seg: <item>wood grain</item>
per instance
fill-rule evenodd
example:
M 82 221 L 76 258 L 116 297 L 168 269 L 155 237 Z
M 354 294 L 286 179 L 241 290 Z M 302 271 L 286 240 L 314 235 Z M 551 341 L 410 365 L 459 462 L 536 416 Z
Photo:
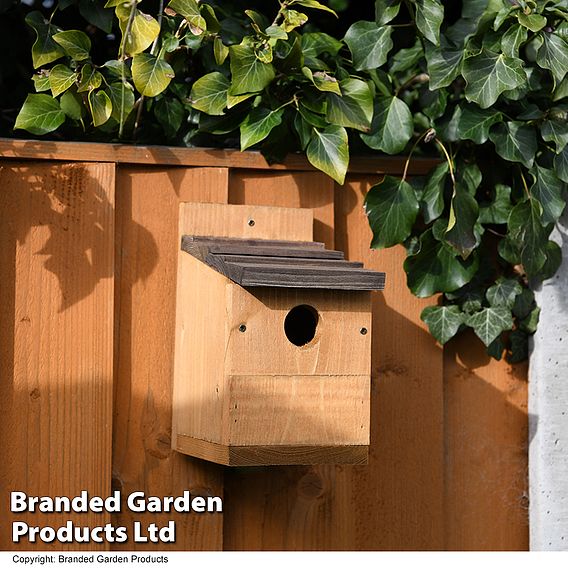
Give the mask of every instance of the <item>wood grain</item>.
M 232 237 L 247 239 L 269 239 L 297 241 L 312 241 L 313 229 L 313 212 L 309 209 L 290 209 L 275 207 L 262 207 L 246 205 L 238 205 L 227 207 L 223 205 L 206 203 L 188 203 L 181 209 L 182 223 L 184 227 L 192 227 L 183 234 L 196 236 Z
M 406 252 L 402 246 L 380 251 L 370 250 L 371 233 L 363 208 L 364 195 L 376 180 L 362 176 L 351 176 L 347 184 L 336 191 L 336 226 L 337 248 L 345 251 L 347 259 L 363 261 L 369 268 L 386 271 L 388 280 L 384 293 L 374 294 L 373 315 L 375 330 L 372 347 L 371 443 L 369 465 L 346 472 L 339 482 L 344 486 L 344 513 L 352 522 L 345 539 L 355 549 L 395 550 L 439 550 L 444 548 L 444 439 L 443 354 L 419 318 L 424 306 L 436 303 L 436 298 L 421 300 L 413 296 L 407 288 L 403 264 Z M 366 521 L 359 523 L 353 518 L 353 510 Z
M 369 375 L 300 375 L 264 376 L 256 374 L 248 376 L 229 376 L 226 395 L 229 399 L 227 420 L 228 444 L 234 446 L 319 446 L 325 447 L 369 445 Z M 286 463 L 284 454 L 278 463 Z
M 116 241 L 118 283 L 117 287 L 115 409 L 113 461 L 114 486 L 126 494 L 142 490 L 152 495 L 178 495 L 187 488 L 195 495 L 223 495 L 222 472 L 218 467 L 181 455 L 171 449 L 173 353 L 174 349 L 177 260 L 179 248 L 178 218 L 181 201 L 226 202 L 228 173 L 225 168 L 172 168 L 126 167 L 119 169 L 117 180 L 117 223 L 121 230 Z M 139 515 L 126 511 L 113 517 L 114 523 L 130 527 L 135 520 L 162 526 L 172 519 L 176 521 L 178 541 L 167 550 L 217 550 L 222 548 L 222 515 L 150 514 Z M 152 545 L 129 542 L 126 549 L 151 549 Z
M 299 246 L 287 241 L 246 240 L 243 244 L 239 239 L 226 239 L 218 240 L 211 238 L 203 240 L 198 237 L 183 236 L 181 248 L 239 285 L 247 287 L 267 286 L 272 287 L 313 288 L 333 290 L 380 290 L 384 289 L 385 273 L 365 270 L 360 263 L 352 263 L 342 260 L 344 255 L 340 252 L 323 249 L 316 243 L 306 242 Z
M 268 177 L 264 171 L 252 171 L 240 169 L 230 169 L 230 192 L 229 201 L 233 204 L 238 204 L 272 206 L 294 208 L 310 208 L 313 212 L 314 223 L 313 230 L 313 240 L 325 243 L 328 248 L 334 249 L 333 212 L 333 196 L 334 182 L 328 177 L 320 172 L 304 172 L 300 171 L 286 172 L 275 171 Z
M 299 465 L 324 463 L 351 464 L 363 464 L 367 462 L 368 446 L 299 446 L 228 446 L 180 435 L 177 442 L 181 451 L 204 459 L 229 466 L 245 466 L 274 465 L 278 466 L 294 464 Z
M 446 345 L 444 362 L 446 425 L 446 506 L 445 510 L 446 546 L 447 550 L 528 550 L 529 541 L 528 500 L 528 470 L 527 363 L 510 365 L 505 361 L 497 361 L 489 358 L 483 345 L 471 332 L 460 336 Z
M 0 157 L 42 160 L 46 159 L 72 161 L 88 161 L 111 162 L 126 164 L 152 164 L 168 166 L 188 166 L 238 168 L 265 170 L 287 170 L 316 172 L 302 154 L 289 154 L 282 164 L 269 164 L 259 152 L 202 148 L 185 148 L 161 146 L 140 146 L 116 144 L 83 142 L 70 142 L 27 140 L 0 138 Z M 404 167 L 406 159 L 402 157 L 381 157 L 379 161 L 375 156 L 361 157 L 353 156 L 350 161 L 350 171 L 362 173 L 400 173 Z M 437 164 L 437 160 L 414 158 L 409 165 L 409 174 L 424 174 Z
M 30 525 L 60 527 L 69 519 L 80 526 L 100 526 L 110 521 L 110 514 L 9 513 L 9 491 L 23 491 L 32 496 L 75 496 L 85 489 L 92 496 L 109 496 L 111 486 L 114 239 L 114 164 L 55 164 L 48 162 L 25 165 L 1 161 L 0 166 L 0 274 L 0 403 L 2 410 L 0 441 L 4 458 L 0 464 L 1 507 L 0 512 L 0 548 L 4 550 L 42 550 L 105 549 L 107 544 L 31 544 L 26 540 L 19 544 L 12 543 L 12 521 L 24 521 Z
M 371 320 L 369 308 L 370 292 L 360 291 L 356 292 L 270 288 L 246 289 L 231 283 L 228 288 L 227 311 L 228 342 L 225 354 L 225 370 L 228 375 L 275 375 L 310 375 L 370 375 Z M 311 306 L 319 316 L 314 339 L 301 347 L 290 342 L 284 332 L 284 320 L 292 308 L 301 305 Z M 247 327 L 244 333 L 239 330 L 242 323 Z M 361 334 L 361 328 L 366 328 L 369 333 Z

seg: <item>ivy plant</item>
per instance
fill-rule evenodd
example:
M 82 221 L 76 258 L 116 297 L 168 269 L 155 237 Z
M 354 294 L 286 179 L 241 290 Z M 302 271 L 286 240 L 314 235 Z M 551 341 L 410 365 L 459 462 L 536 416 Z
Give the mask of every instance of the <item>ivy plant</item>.
M 439 305 L 427 307 L 421 317 L 442 345 L 463 329 L 472 328 L 493 357 L 519 361 L 527 356 L 527 337 L 536 330 L 539 312 L 531 289 L 558 271 L 562 251 L 549 237 L 565 206 L 568 177 L 568 11 L 567 0 L 468 0 L 458 4 L 433 0 L 375 0 L 374 18 L 353 22 L 342 37 L 333 37 L 311 23 L 314 13 L 325 23 L 338 16 L 329 5 L 313 0 L 282 0 L 244 11 L 228 0 L 172 0 L 150 13 L 135 0 L 61 0 L 49 20 L 34 11 L 26 18 L 36 37 L 32 50 L 35 93 L 28 95 L 14 126 L 36 135 L 62 132 L 67 137 L 192 145 L 237 145 L 243 150 L 258 148 L 270 160 L 282 159 L 288 152 L 300 151 L 315 166 L 343 185 L 351 151 L 407 155 L 407 163 L 417 155 L 430 155 L 439 158 L 430 174 L 421 178 L 387 176 L 367 193 L 365 207 L 373 233 L 372 248 L 405 245 L 408 254 L 404 265 L 410 290 L 419 297 L 439 296 Z M 104 62 L 94 56 L 89 28 L 117 34 L 116 53 Z M 59 12 L 77 4 L 89 27 L 63 30 L 57 25 Z

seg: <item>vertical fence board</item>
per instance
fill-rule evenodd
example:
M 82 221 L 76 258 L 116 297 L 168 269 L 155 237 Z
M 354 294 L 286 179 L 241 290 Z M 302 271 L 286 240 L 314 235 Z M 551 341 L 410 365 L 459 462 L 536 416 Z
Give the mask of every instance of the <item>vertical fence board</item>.
M 234 204 L 253 204 L 271 206 L 296 207 L 312 209 L 314 214 L 314 240 L 325 243 L 330 248 L 334 248 L 334 216 L 333 203 L 330 199 L 330 189 L 332 185 L 331 179 L 319 172 L 272 172 L 236 169 L 231 171 L 230 184 L 230 202 Z
M 225 513 L 224 540 L 226 550 L 304 550 L 342 548 L 345 541 L 343 510 L 338 497 L 342 489 L 336 482 L 337 473 L 342 468 L 333 466 L 289 466 L 285 467 L 240 468 L 228 470 L 225 477 Z M 331 249 L 334 244 L 334 184 L 326 176 L 318 172 L 290 172 L 273 174 L 269 177 L 263 172 L 232 170 L 230 180 L 229 203 L 312 208 L 314 212 L 314 239 L 325 243 Z
M 364 197 L 371 185 L 370 176 L 351 176 L 345 186 L 336 188 L 336 244 L 350 260 L 364 261 L 366 267 L 387 272 L 385 293 L 374 293 L 373 312 L 372 385 L 371 410 L 371 448 L 369 465 L 352 468 L 350 472 L 348 509 L 355 518 L 350 545 L 356 549 L 401 550 L 435 550 L 443 548 L 443 504 L 444 500 L 443 469 L 443 354 L 420 320 L 421 309 L 436 300 L 418 300 L 408 291 L 402 264 L 406 253 L 402 246 L 380 251 L 370 250 L 371 233 L 363 208 Z
M 528 431 L 527 408 L 527 364 L 510 365 L 504 361 L 496 361 L 489 358 L 483 345 L 471 332 L 453 340 L 445 347 L 445 394 L 446 416 L 446 546 L 448 550 L 528 550 L 527 443 Z
M 115 395 L 113 473 L 113 485 L 127 495 L 134 491 L 145 491 L 147 495 L 179 495 L 187 489 L 194 495 L 223 495 L 222 469 L 218 466 L 184 456 L 171 449 L 171 405 L 174 350 L 176 281 L 179 244 L 178 227 L 179 202 L 188 201 L 227 203 L 228 170 L 224 168 L 154 168 L 142 166 L 120 167 L 117 177 L 117 339 L 115 347 Z M 222 547 L 222 514 L 173 513 L 137 514 L 124 510 L 113 519 L 115 523 L 129 527 L 138 520 L 163 526 L 170 520 L 176 520 L 176 543 L 165 545 L 170 550 L 216 550 Z M 150 549 L 155 546 L 129 542 L 125 549 Z
M 36 162 L 31 164 L 0 163 L 0 320 L 0 404 L 3 412 L 0 440 L 4 458 L 0 465 L 2 496 L 0 515 L 0 549 L 94 549 L 106 545 L 86 544 L 12 544 L 12 521 L 23 521 L 31 525 L 59 527 L 69 519 L 80 526 L 99 526 L 109 521 L 110 514 L 10 514 L 9 509 L 9 490 L 24 491 L 33 496 L 75 496 L 85 489 L 92 495 L 108 496 L 111 484 L 112 382 L 114 247 L 114 164 L 77 164 L 67 165 Z

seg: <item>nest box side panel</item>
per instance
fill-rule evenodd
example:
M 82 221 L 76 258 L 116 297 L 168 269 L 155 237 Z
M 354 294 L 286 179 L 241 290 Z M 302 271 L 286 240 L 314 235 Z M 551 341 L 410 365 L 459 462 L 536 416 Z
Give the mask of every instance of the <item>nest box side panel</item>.
M 227 287 L 231 282 L 187 253 L 179 256 L 178 277 L 173 402 L 173 432 L 172 441 L 176 450 L 178 435 L 189 436 L 218 443 L 223 440 L 222 424 L 223 408 L 225 397 L 225 381 L 223 355 L 226 347 L 227 325 L 225 300 Z
M 370 292 L 363 291 L 359 292 L 281 288 L 243 288 L 234 284 L 228 288 L 229 326 L 228 350 L 225 369 L 227 375 L 297 376 L 326 375 L 370 375 L 371 331 L 371 307 Z M 315 319 L 314 337 L 302 345 L 297 345 L 308 338 L 301 335 L 308 332 L 314 324 Z M 290 312 L 298 306 L 303 307 L 295 315 Z M 244 324 L 246 331 L 239 331 Z M 288 329 L 286 324 L 289 313 Z M 299 332 L 300 337 L 293 336 Z

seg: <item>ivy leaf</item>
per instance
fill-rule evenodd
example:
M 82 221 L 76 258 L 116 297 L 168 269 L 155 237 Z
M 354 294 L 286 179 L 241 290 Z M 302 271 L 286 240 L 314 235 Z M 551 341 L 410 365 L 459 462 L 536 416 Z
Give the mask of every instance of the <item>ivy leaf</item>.
M 110 84 L 106 91 L 111 101 L 112 107 L 111 117 L 114 118 L 121 126 L 125 123 L 130 113 L 133 109 L 135 101 L 135 97 L 131 85 L 127 83 L 115 82 Z
M 418 199 L 411 185 L 401 179 L 386 175 L 382 182 L 372 187 L 365 198 L 365 209 L 373 235 L 371 247 L 377 249 L 391 247 L 406 240 L 410 234 L 419 209 Z
M 130 25 L 130 31 L 126 35 L 130 19 L 131 9 L 130 4 L 119 4 L 116 8 L 116 15 L 117 15 L 124 42 L 124 51 L 129 55 L 133 56 L 142 52 L 150 46 L 159 34 L 160 30 L 160 26 L 154 18 L 136 9 Z
M 174 138 L 179 130 L 183 121 L 185 114 L 184 108 L 182 104 L 177 98 L 169 97 L 163 97 L 156 104 L 154 111 L 155 116 L 162 127 L 167 137 Z
M 71 30 L 57 33 L 53 35 L 54 41 L 61 46 L 67 55 L 76 61 L 81 61 L 89 58 L 90 56 L 91 42 L 88 36 L 83 32 L 78 30 Z
M 528 338 L 526 333 L 520 329 L 516 329 L 509 335 L 510 349 L 510 353 L 507 357 L 507 361 L 511 364 L 518 363 L 524 361 L 528 358 Z
M 486 297 L 491 307 L 505 307 L 512 310 L 517 297 L 522 291 L 522 287 L 517 280 L 511 279 L 499 278 L 493 286 L 489 287 L 486 293 Z
M 462 107 L 462 112 L 458 122 L 457 133 L 460 138 L 472 140 L 477 144 L 482 144 L 486 142 L 489 136 L 489 130 L 492 125 L 502 120 L 502 113 L 490 109 L 484 110 L 473 104 L 467 104 Z
M 464 260 L 467 259 L 473 250 L 477 245 L 477 238 L 474 230 L 478 217 L 479 210 L 477 202 L 474 196 L 463 187 L 459 182 L 455 189 L 451 204 L 448 225 L 445 237 L 447 242 L 449 243 L 457 250 Z
M 537 329 L 541 310 L 537 305 L 520 323 L 520 329 L 524 331 L 529 334 L 534 334 Z
M 550 142 L 554 142 L 556 147 L 556 154 L 561 153 L 568 143 L 568 123 L 566 120 L 552 119 L 550 120 L 545 120 L 541 126 L 541 135 L 544 140 Z
M 312 33 L 308 32 L 301 35 L 301 46 L 305 59 L 314 59 L 318 57 L 323 53 L 327 53 L 332 56 L 335 57 L 343 46 L 343 43 L 329 35 L 322 32 L 320 33 Z
M 458 182 L 463 184 L 467 191 L 474 197 L 477 189 L 481 183 L 482 179 L 482 174 L 480 169 L 474 162 L 460 167 L 456 173 L 456 178 Z
M 467 99 L 476 103 L 482 108 L 488 108 L 496 102 L 501 93 L 517 88 L 524 84 L 527 79 L 522 60 L 495 53 L 484 49 L 479 54 L 465 59 L 462 73 L 466 82 L 465 94 Z
M 330 176 L 341 185 L 343 185 L 348 165 L 349 159 L 348 138 L 347 133 L 343 127 L 332 125 L 325 128 L 322 132 L 316 129 L 312 129 L 311 139 L 306 150 L 307 158 L 312 165 Z
M 77 75 L 68 66 L 61 64 L 57 64 L 50 70 L 49 79 L 50 87 L 53 97 L 57 97 L 71 87 L 75 82 Z
M 49 77 L 49 72 L 46 72 L 46 70 L 42 70 L 38 73 L 33 75 L 32 79 L 34 83 L 34 87 L 36 92 L 42 92 L 50 90 Z
M 340 82 L 340 87 L 343 94 L 341 97 L 333 93 L 327 93 L 327 112 L 326 117 L 329 122 L 336 125 L 355 128 L 362 131 L 368 131 L 370 127 L 373 114 L 373 96 L 366 82 L 358 79 L 349 78 Z
M 326 6 L 315 0 L 295 0 L 293 4 L 298 5 L 308 8 L 315 9 L 327 12 L 332 14 L 337 17 L 337 13 L 332 9 Z
M 401 0 L 375 0 L 375 20 L 377 24 L 382 25 L 386 24 L 393 20 L 398 14 L 400 9 Z
M 477 313 L 469 315 L 466 320 L 467 325 L 473 328 L 475 333 L 487 347 L 504 331 L 513 329 L 513 321 L 510 309 L 503 307 L 487 307 Z
M 96 128 L 107 122 L 111 115 L 112 111 L 112 104 L 108 95 L 104 91 L 101 90 L 97 91 L 93 91 L 89 92 L 88 99 L 89 105 L 93 119 L 93 124 Z
M 28 94 L 26 99 L 16 119 L 14 128 L 26 130 L 32 134 L 41 135 L 54 131 L 65 121 L 65 114 L 61 109 L 58 101 L 50 96 L 45 94 Z
M 562 262 L 562 250 L 556 242 L 552 241 L 548 241 L 545 248 L 546 260 L 539 274 L 535 276 L 538 281 L 543 281 L 548 279 L 555 275 L 559 268 Z
M 413 46 L 408 48 L 403 48 L 396 52 L 392 59 L 392 63 L 389 69 L 389 74 L 400 73 L 406 71 L 416 65 L 424 55 L 424 50 L 421 42 L 418 39 Z
M 225 45 L 220 37 L 216 37 L 214 40 L 214 54 L 215 60 L 218 65 L 222 65 L 226 59 L 229 54 L 229 48 Z
M 100 87 L 103 78 L 102 74 L 89 64 L 85 64 L 81 70 L 78 88 L 78 92 L 87 92 Z
M 536 276 L 546 262 L 547 258 L 546 250 L 548 234 L 550 231 L 545 230 L 542 223 L 543 210 L 541 204 L 535 199 L 528 199 L 517 204 L 513 209 L 509 218 L 508 225 L 510 238 L 520 243 L 520 253 L 521 261 L 529 277 Z
M 502 360 L 503 352 L 505 349 L 505 345 L 501 336 L 497 337 L 487 348 L 487 354 L 492 357 L 498 361 Z
M 145 96 L 154 97 L 165 90 L 174 76 L 174 72 L 171 66 L 164 60 L 147 53 L 142 53 L 135 56 L 132 61 L 132 75 L 135 86 L 139 93 Z
M 544 224 L 554 223 L 559 219 L 565 207 L 566 202 L 562 195 L 563 187 L 563 183 L 556 175 L 553 170 L 536 165 L 536 172 L 531 172 L 534 179 L 534 183 L 530 190 L 530 194 L 540 202 L 543 211 L 542 220 Z
M 453 292 L 468 283 L 476 273 L 479 265 L 478 259 L 473 255 L 466 261 L 457 258 L 454 250 L 448 245 L 435 239 L 431 227 L 421 235 L 418 252 L 408 257 L 404 264 L 404 268 L 407 273 L 407 284 L 413 294 L 421 298 L 430 296 L 439 292 Z
M 227 95 L 230 84 L 229 80 L 222 74 L 218 72 L 213 72 L 200 77 L 193 85 L 189 97 L 191 106 L 196 109 L 211 115 L 222 115 L 227 104 Z
M 568 70 L 568 45 L 564 39 L 553 33 L 545 33 L 541 34 L 543 41 L 537 52 L 536 59 L 538 64 L 542 67 L 550 70 L 558 82 L 562 81 Z
M 411 112 L 406 103 L 397 97 L 378 97 L 375 106 L 374 114 L 371 126 L 370 134 L 362 134 L 361 137 L 366 144 L 371 148 L 382 151 L 388 154 L 396 154 L 402 152 L 413 134 L 413 120 Z
M 379 26 L 376 22 L 360 21 L 351 25 L 346 34 L 344 39 L 348 46 L 353 56 L 353 64 L 356 70 L 362 70 L 375 69 L 386 63 L 388 54 L 394 45 L 391 38 L 392 28 L 389 26 Z
M 313 73 L 308 67 L 303 67 L 302 70 L 303 75 L 311 81 L 317 89 L 323 92 L 333 92 L 340 96 L 342 95 L 339 84 L 336 78 L 329 75 L 324 71 L 321 71 Z
M 513 58 L 519 57 L 519 49 L 522 44 L 526 42 L 528 38 L 527 29 L 517 24 L 509 28 L 502 37 L 500 43 L 502 52 L 507 56 Z
M 60 109 L 64 112 L 66 116 L 74 120 L 79 120 L 82 118 L 84 109 L 81 98 L 75 93 L 71 91 L 67 91 L 60 97 Z
M 534 294 L 531 290 L 527 288 L 523 288 L 520 294 L 516 296 L 514 305 L 513 310 L 514 315 L 521 319 L 525 318 L 531 311 L 535 306 L 535 299 Z
M 262 91 L 275 77 L 275 72 L 272 64 L 263 62 L 257 59 L 253 48 L 244 44 L 229 46 L 230 58 L 230 66 L 232 77 L 231 86 L 229 90 L 231 95 L 237 95 L 246 93 Z
M 420 32 L 433 44 L 438 45 L 440 38 L 440 27 L 442 23 L 444 15 L 444 6 L 437 0 L 416 0 L 415 4 L 416 10 L 416 24 Z
M 241 151 L 245 150 L 251 146 L 265 139 L 275 127 L 279 125 L 282 121 L 283 109 L 270 110 L 266 108 L 255 107 L 248 115 L 240 127 L 240 143 Z
M 282 26 L 286 32 L 290 32 L 296 28 L 302 26 L 308 21 L 308 17 L 303 13 L 294 10 L 286 9 L 282 13 L 284 20 Z
M 547 20 L 545 17 L 539 14 L 526 14 L 520 10 L 517 14 L 517 17 L 520 24 L 526 28 L 534 32 L 538 32 L 539 31 L 546 26 Z
M 303 118 L 300 113 L 296 113 L 293 124 L 296 132 L 298 136 L 302 150 L 305 151 L 306 148 L 310 141 L 313 127 L 306 121 Z
M 65 55 L 65 53 L 61 46 L 54 41 L 53 35 L 61 30 L 45 20 L 41 13 L 37 11 L 33 11 L 26 16 L 25 20 L 28 25 L 33 28 L 36 34 L 36 40 L 32 47 L 32 60 L 34 68 L 38 68 L 54 61 Z
M 429 306 L 424 309 L 421 314 L 421 320 L 427 324 L 430 332 L 439 343 L 443 345 L 453 337 L 457 333 L 460 326 L 464 323 L 465 315 L 458 306 L 452 305 L 450 306 Z
M 454 47 L 442 36 L 441 38 L 440 47 L 436 47 L 430 44 L 427 45 L 425 50 L 429 77 L 430 90 L 436 90 L 450 85 L 459 75 L 463 59 L 463 49 Z
M 189 27 L 192 33 L 197 36 L 201 35 L 208 28 L 205 20 L 201 14 L 199 8 L 199 6 L 195 0 L 172 0 L 168 6 L 170 8 L 180 15 L 189 23 Z
M 558 177 L 567 184 L 568 182 L 568 146 L 563 149 L 563 151 L 554 157 L 554 168 Z
M 512 208 L 511 197 L 511 187 L 501 184 L 495 184 L 495 197 L 492 204 L 480 207 L 479 216 L 479 222 L 486 224 L 503 224 L 507 223 Z
M 513 122 L 499 123 L 495 129 L 491 131 L 489 136 L 495 146 L 496 152 L 507 161 L 520 162 L 528 168 L 532 167 L 537 149 L 537 141 L 534 128 L 521 122 Z
M 440 216 L 444 209 L 444 193 L 446 178 L 449 171 L 449 164 L 445 161 L 437 166 L 428 177 L 423 191 L 421 200 L 422 206 L 422 212 L 425 222 L 429 224 Z

